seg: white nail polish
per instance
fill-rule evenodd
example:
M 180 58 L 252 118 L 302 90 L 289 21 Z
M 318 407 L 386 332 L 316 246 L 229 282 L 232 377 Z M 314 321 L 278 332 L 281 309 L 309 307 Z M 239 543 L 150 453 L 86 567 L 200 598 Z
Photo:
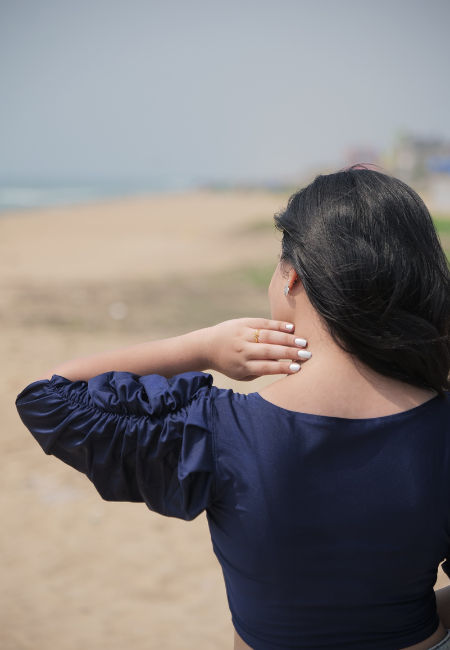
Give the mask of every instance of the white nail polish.
M 311 352 L 307 351 L 298 351 L 298 356 L 303 359 L 307 359 L 311 358 L 312 354 Z
M 291 324 L 287 324 L 286 327 L 286 329 L 291 331 L 292 329 L 293 331 L 294 326 Z
M 289 367 L 291 371 L 296 372 L 298 372 L 300 369 L 300 365 L 296 363 L 291 363 Z
M 304 339 L 300 338 L 296 338 L 295 340 L 295 344 L 301 347 L 305 347 L 307 343 L 308 342 Z

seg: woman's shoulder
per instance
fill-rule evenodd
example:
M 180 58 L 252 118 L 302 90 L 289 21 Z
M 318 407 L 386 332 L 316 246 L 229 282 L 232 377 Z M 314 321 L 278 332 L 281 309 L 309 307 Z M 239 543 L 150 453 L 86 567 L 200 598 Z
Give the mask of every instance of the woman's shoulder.
M 276 430 L 278 434 L 304 433 L 321 431 L 333 434 L 337 431 L 349 433 L 360 430 L 362 422 L 366 431 L 414 426 L 416 431 L 427 431 L 431 425 L 440 429 L 446 436 L 450 435 L 450 392 L 445 392 L 443 396 L 428 391 L 422 395 L 422 399 L 411 401 L 396 402 L 366 406 L 363 410 L 352 408 L 352 403 L 344 407 L 319 401 L 311 401 L 299 399 L 297 403 L 280 396 L 278 391 L 265 390 L 244 394 L 228 389 L 216 389 L 213 412 L 216 431 L 225 433 L 228 438 L 234 430 L 237 436 L 239 431 L 250 430 L 269 433 Z
M 231 388 L 222 388 L 213 384 L 211 390 L 216 418 L 224 415 L 226 411 L 232 411 L 236 418 L 244 417 L 248 414 L 260 412 L 264 402 L 258 392 L 240 392 Z

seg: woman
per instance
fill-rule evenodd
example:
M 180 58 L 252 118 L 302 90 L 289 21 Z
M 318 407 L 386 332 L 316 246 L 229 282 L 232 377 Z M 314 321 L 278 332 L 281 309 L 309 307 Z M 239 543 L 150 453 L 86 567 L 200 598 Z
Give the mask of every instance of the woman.
M 145 501 L 154 512 L 190 520 L 206 509 L 214 550 L 223 570 L 235 632 L 235 648 L 261 650 L 299 649 L 392 650 L 450 650 L 450 587 L 438 591 L 437 604 L 433 590 L 439 563 L 449 556 L 450 474 L 450 402 L 447 397 L 450 362 L 450 274 L 429 213 L 416 193 L 400 181 L 373 170 L 356 168 L 317 178 L 310 186 L 293 195 L 275 223 L 283 235 L 281 258 L 268 289 L 273 320 L 240 319 L 181 336 L 67 362 L 46 373 L 17 396 L 19 416 L 45 450 L 87 475 L 105 500 Z M 245 395 L 213 387 L 211 376 L 198 372 L 210 368 L 242 381 L 268 374 L 287 375 L 259 392 Z

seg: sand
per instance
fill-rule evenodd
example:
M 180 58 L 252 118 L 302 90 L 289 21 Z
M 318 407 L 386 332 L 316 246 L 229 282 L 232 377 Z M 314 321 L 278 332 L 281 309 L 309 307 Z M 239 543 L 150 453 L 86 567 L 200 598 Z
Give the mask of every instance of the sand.
M 90 206 L 81 206 L 17 214 L 13 217 L 0 217 L 0 281 L 62 282 L 72 280 L 128 280 L 160 278 L 179 273 L 197 274 L 231 267 L 244 263 L 254 264 L 270 255 L 277 257 L 278 245 L 274 238 L 261 237 L 261 223 L 269 224 L 272 216 L 283 204 L 285 197 L 275 194 L 250 192 L 221 194 L 204 192 L 162 197 L 129 199 Z
M 212 552 L 205 515 L 190 523 L 155 516 L 144 504 L 104 503 L 86 478 L 53 458 L 45 456 L 18 418 L 13 402 L 18 392 L 44 370 L 70 357 L 180 333 L 224 319 L 244 315 L 269 315 L 265 284 L 266 275 L 275 264 L 280 245 L 270 225 L 272 215 L 284 204 L 285 196 L 260 192 L 204 193 L 129 199 L 86 206 L 16 213 L 0 216 L 0 323 L 2 327 L 0 381 L 2 414 L 0 444 L 0 503 L 2 527 L 0 554 L 0 649 L 5 650 L 162 650 L 232 650 L 233 632 L 220 568 Z M 241 384 L 215 374 L 215 384 L 244 392 L 254 391 L 274 378 Z M 440 572 L 438 587 L 449 583 Z

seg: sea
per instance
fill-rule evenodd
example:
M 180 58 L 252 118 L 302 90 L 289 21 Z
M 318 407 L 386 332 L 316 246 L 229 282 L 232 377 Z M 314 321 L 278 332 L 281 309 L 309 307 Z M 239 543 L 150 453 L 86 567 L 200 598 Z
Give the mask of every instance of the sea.
M 4 180 L 0 179 L 0 212 L 87 203 L 122 197 L 170 192 L 181 192 L 194 189 L 199 185 L 191 179 L 174 177 L 170 178 L 147 179 L 142 181 L 117 180 L 97 181 L 70 181 Z

